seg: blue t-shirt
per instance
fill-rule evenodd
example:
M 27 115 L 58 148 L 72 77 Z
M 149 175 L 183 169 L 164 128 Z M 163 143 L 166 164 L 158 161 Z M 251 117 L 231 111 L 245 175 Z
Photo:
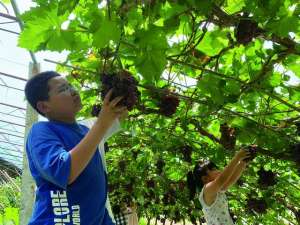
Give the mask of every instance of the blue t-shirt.
M 68 185 L 68 179 L 70 174 L 71 164 L 71 159 L 69 151 L 78 144 L 89 130 L 87 127 L 76 123 L 72 124 L 68 124 L 60 122 L 48 121 L 50 122 L 39 122 L 33 125 L 28 135 L 26 146 L 26 150 L 31 173 L 36 183 L 37 188 L 36 193 L 36 198 L 33 213 L 29 225 L 109 225 L 114 224 L 109 216 L 105 206 L 107 191 L 107 183 L 106 174 L 103 168 L 100 154 L 97 150 L 94 155 L 84 170 L 72 184 Z

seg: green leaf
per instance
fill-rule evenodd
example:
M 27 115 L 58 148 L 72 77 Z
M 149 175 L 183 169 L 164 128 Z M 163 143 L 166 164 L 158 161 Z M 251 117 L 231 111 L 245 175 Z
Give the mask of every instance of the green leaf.
M 71 13 L 79 2 L 79 0 L 62 0 L 59 2 L 58 9 L 58 16 L 65 14 L 67 12 Z
M 227 46 L 228 42 L 226 34 L 227 32 L 223 30 L 216 30 L 209 32 L 205 35 L 203 39 L 197 47 L 197 49 L 205 53 L 206 55 L 211 56 L 217 55 L 223 48 Z
M 175 30 L 179 27 L 180 23 L 180 19 L 176 16 L 171 18 L 170 18 L 164 21 L 164 28 L 166 31 L 167 32 L 171 32 Z
M 299 32 L 300 28 L 300 22 L 298 18 L 296 17 L 291 16 L 287 16 L 287 17 L 280 19 L 280 20 L 268 23 L 267 26 L 273 33 L 277 34 L 282 37 L 288 37 L 289 32 L 293 32 L 295 33 Z
M 137 26 L 138 24 L 142 22 L 143 19 L 142 10 L 136 8 L 132 8 L 128 13 L 128 25 L 129 25 L 133 28 Z
M 106 17 L 102 17 L 99 23 L 98 29 L 96 31 L 93 35 L 93 45 L 98 48 L 100 49 L 108 45 L 110 41 L 118 42 L 120 38 L 121 34 L 121 30 L 118 23 L 118 20 L 110 20 L 110 19 Z
M 227 81 L 226 83 L 225 90 L 231 94 L 239 94 L 240 92 L 240 84 L 236 81 L 234 81 L 230 80 L 232 81 Z
M 285 66 L 290 70 L 295 73 L 296 76 L 300 78 L 300 57 L 295 55 L 290 55 L 284 62 Z
M 239 11 L 243 9 L 242 8 L 246 5 L 245 4 L 244 0 L 227 0 L 226 3 L 226 7 L 224 7 L 224 10 L 229 14 L 234 14 L 234 13 Z
M 141 54 L 137 56 L 136 61 L 136 66 L 138 70 L 147 81 L 152 82 L 156 81 L 159 79 L 163 72 L 167 63 L 166 57 L 164 51 L 154 50 L 151 51 L 141 52 Z
M 164 50 L 164 51 L 169 47 L 168 44 L 165 32 L 164 32 L 163 28 L 155 26 L 150 26 L 148 30 L 141 30 L 137 32 L 136 37 L 136 42 L 139 46 L 141 49 L 160 50 Z
M 49 37 L 50 32 L 51 33 L 49 21 L 45 18 L 41 18 L 38 22 L 38 20 L 30 22 L 28 22 L 19 37 L 18 44 L 19 46 L 27 49 L 33 51 L 41 50 L 45 48 L 45 43 Z
M 215 103 L 218 105 L 222 105 L 224 102 L 224 96 L 222 92 L 224 85 L 223 81 L 217 78 L 210 74 L 207 74 L 203 79 L 198 82 L 198 87 L 204 92 L 210 95 L 214 103 Z
M 274 73 L 271 73 L 267 80 L 267 81 L 271 87 L 276 87 L 280 85 L 282 81 L 282 76 L 281 74 L 277 72 L 272 72 Z
M 189 3 L 194 6 L 197 7 L 198 10 L 205 15 L 209 14 L 212 9 L 213 5 L 213 1 L 209 0 L 188 0 Z
M 26 13 L 22 15 L 22 17 L 25 23 L 25 26 L 19 38 L 18 43 L 19 46 L 33 51 L 43 50 L 47 48 L 48 43 L 50 40 L 49 50 L 54 50 L 61 51 L 68 48 L 69 44 L 62 38 L 61 33 L 61 24 L 65 21 L 66 17 L 65 16 L 57 17 L 57 7 L 54 5 L 50 5 L 52 6 L 34 8 L 31 13 Z
M 137 36 L 135 41 L 139 48 L 135 61 L 137 69 L 148 82 L 153 82 L 158 80 L 162 74 L 164 70 L 167 63 L 166 56 L 165 52 L 168 47 L 168 45 L 165 34 L 162 28 L 155 26 L 150 26 L 148 30 L 141 30 L 137 32 Z

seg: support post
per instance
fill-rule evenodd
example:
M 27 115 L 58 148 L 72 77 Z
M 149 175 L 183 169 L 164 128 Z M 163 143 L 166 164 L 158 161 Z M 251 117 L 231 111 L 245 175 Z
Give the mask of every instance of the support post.
M 21 196 L 20 219 L 20 224 L 24 225 L 28 223 L 31 216 L 35 198 L 35 184 L 30 172 L 27 159 L 26 152 L 24 148 L 23 153 L 23 163 L 21 192 Z M 25 148 L 25 146 L 26 141 L 28 133 L 33 123 L 37 122 L 38 120 L 38 113 L 31 107 L 29 103 L 27 103 L 26 112 L 26 123 L 24 139 L 24 147 Z M 29 79 L 33 76 L 40 72 L 40 64 L 30 63 L 29 68 Z

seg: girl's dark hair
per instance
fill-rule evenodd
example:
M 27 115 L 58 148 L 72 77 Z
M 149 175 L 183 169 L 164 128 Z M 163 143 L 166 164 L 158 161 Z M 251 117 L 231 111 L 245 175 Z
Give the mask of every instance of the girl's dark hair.
M 217 169 L 217 167 L 213 162 L 209 161 L 205 161 L 204 163 L 202 162 L 198 162 L 195 166 L 193 170 L 194 171 L 189 171 L 187 175 L 187 185 L 190 192 L 190 200 L 193 200 L 197 191 L 200 191 L 203 187 L 204 185 L 201 178 L 207 175 L 207 171 L 210 170 Z

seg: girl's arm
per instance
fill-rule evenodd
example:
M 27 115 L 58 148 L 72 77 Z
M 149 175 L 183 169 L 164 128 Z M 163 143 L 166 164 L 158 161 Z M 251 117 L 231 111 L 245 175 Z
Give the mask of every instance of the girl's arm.
M 205 185 L 204 192 L 204 199 L 206 203 L 206 204 L 210 205 L 214 202 L 218 192 L 221 191 L 223 186 L 225 185 L 232 175 L 237 164 L 244 159 L 248 158 L 250 153 L 242 149 L 241 150 L 237 152 L 233 159 L 231 161 L 225 168 L 221 174 L 214 180 Z
M 234 171 L 229 179 L 224 185 L 222 188 L 223 191 L 225 191 L 229 188 L 234 184 L 235 184 L 240 177 L 243 172 L 245 169 L 247 165 L 247 163 L 243 160 L 239 162 L 236 166 L 234 170 Z

